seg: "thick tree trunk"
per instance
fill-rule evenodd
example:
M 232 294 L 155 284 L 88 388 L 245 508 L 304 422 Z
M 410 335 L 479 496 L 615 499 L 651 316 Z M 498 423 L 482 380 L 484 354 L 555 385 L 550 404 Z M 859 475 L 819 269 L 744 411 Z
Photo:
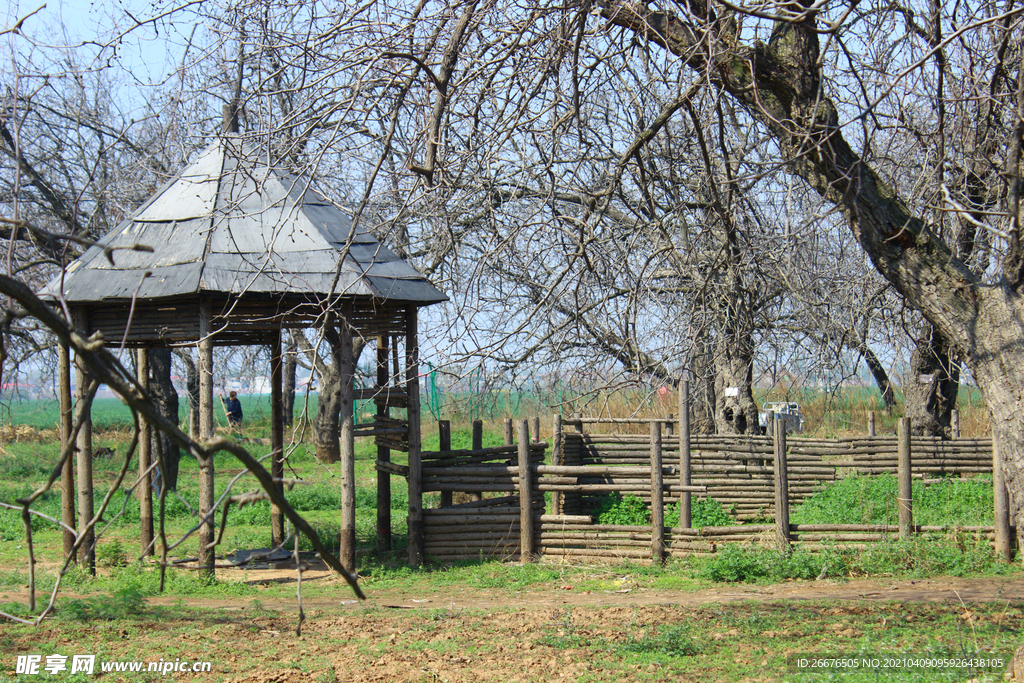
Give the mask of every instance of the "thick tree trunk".
M 322 364 L 321 369 L 319 396 L 314 423 L 314 440 L 317 456 L 323 463 L 337 463 L 340 459 L 340 416 L 342 404 L 341 349 L 341 339 L 336 328 L 331 327 L 324 335 L 330 349 L 331 365 Z M 355 366 L 365 344 L 364 340 L 358 338 L 353 341 L 353 367 Z
M 199 376 L 195 362 L 190 353 L 187 349 L 178 349 L 173 352 L 186 368 L 186 391 L 189 408 L 188 418 L 189 422 L 189 434 L 194 438 L 198 438 L 199 432 Z
M 691 362 L 693 378 L 691 403 L 692 407 L 692 419 L 691 432 L 697 434 L 715 434 L 716 395 L 715 386 L 715 370 L 712 361 L 709 345 L 704 337 L 695 341 L 696 350 Z
M 293 334 L 290 330 L 287 334 L 287 341 L 284 349 L 283 370 L 283 392 L 282 411 L 283 423 L 285 427 L 292 427 L 294 419 L 294 406 L 296 386 L 297 356 L 298 347 Z
M 778 21 L 768 42 L 746 46 L 736 41 L 736 36 L 716 42 L 707 3 L 689 3 L 690 16 L 649 10 L 644 3 L 631 4 L 620 0 L 598 0 L 603 18 L 673 52 L 685 63 L 734 98 L 773 133 L 781 157 L 797 176 L 844 211 L 852 232 L 879 272 L 954 345 L 983 392 L 991 415 L 993 431 L 1005 463 L 1006 482 L 1011 498 L 1011 511 L 1019 532 L 1024 529 L 1024 304 L 1019 291 L 1024 285 L 1022 248 L 1015 232 L 1004 261 L 1003 278 L 990 284 L 969 269 L 874 169 L 856 154 L 844 138 L 837 108 L 821 86 L 820 38 L 816 12 L 808 9 L 799 22 Z
M 178 397 L 171 380 L 171 350 L 166 348 L 156 348 L 149 351 L 151 373 L 150 392 L 161 415 L 170 422 L 178 425 L 179 417 L 179 408 Z M 156 459 L 157 448 L 162 448 L 164 463 L 166 470 L 163 475 L 170 490 L 176 489 L 180 456 L 179 446 L 169 436 L 158 430 L 152 430 L 151 452 Z M 163 483 L 158 472 L 157 479 L 157 486 L 162 487 Z
M 904 387 L 905 403 L 905 416 L 911 419 L 912 434 L 950 438 L 951 411 L 955 408 L 959 384 L 960 366 L 951 358 L 952 348 L 934 326 L 927 324 L 911 356 L 910 374 Z
M 718 434 L 758 434 L 758 409 L 752 395 L 752 379 L 753 351 L 748 334 L 746 340 L 729 339 L 726 335 L 720 335 L 722 341 L 715 356 L 715 426 Z

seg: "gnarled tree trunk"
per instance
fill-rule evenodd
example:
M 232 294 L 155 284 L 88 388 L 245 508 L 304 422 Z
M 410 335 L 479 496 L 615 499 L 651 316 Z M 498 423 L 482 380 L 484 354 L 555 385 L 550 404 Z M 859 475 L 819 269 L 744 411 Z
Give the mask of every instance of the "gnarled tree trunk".
M 170 422 L 178 425 L 179 417 L 179 407 L 178 396 L 171 379 L 171 350 L 167 348 L 153 348 L 149 352 L 151 373 L 150 392 L 161 415 Z M 158 447 L 162 449 L 165 470 L 162 474 L 169 489 L 175 490 L 177 485 L 180 451 L 179 447 L 170 436 L 158 430 L 152 430 L 151 451 L 155 459 Z M 155 485 L 162 487 L 163 483 L 158 474 Z
M 911 355 L 910 374 L 904 387 L 905 405 L 905 416 L 911 419 L 912 434 L 950 438 L 951 411 L 955 408 L 959 384 L 960 371 L 959 366 L 951 356 L 955 352 L 936 328 L 932 324 L 927 324 Z

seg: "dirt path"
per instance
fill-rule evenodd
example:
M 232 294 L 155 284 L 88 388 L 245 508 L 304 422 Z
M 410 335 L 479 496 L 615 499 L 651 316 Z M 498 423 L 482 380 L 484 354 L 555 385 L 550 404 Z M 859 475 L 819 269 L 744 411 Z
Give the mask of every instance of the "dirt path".
M 766 602 L 795 600 L 890 601 L 956 604 L 977 602 L 1024 601 L 1024 576 L 964 579 L 950 578 L 916 580 L 902 579 L 856 579 L 843 582 L 825 581 L 797 581 L 757 587 L 749 584 L 727 585 L 695 591 L 650 590 L 626 582 L 616 590 L 580 590 L 572 586 L 553 588 L 532 586 L 519 592 L 498 591 L 454 586 L 435 588 L 422 592 L 403 590 L 376 589 L 371 577 L 362 584 L 368 598 L 364 605 L 397 609 L 432 609 L 445 608 L 468 609 L 547 609 L 569 605 L 588 606 L 617 606 L 670 604 L 692 606 L 748 600 Z M 360 609 L 361 605 L 344 582 L 327 571 L 314 569 L 304 572 L 302 581 L 308 585 L 328 583 L 336 588 L 336 598 L 317 597 L 303 601 L 306 609 Z M 239 579 L 258 584 L 295 584 L 295 570 L 230 570 L 240 574 Z M 192 606 L 230 609 L 247 605 L 252 598 L 216 599 L 197 598 L 188 600 Z M 298 611 L 295 598 L 259 597 L 265 608 L 284 612 Z M 153 604 L 169 604 L 179 599 L 154 597 L 147 600 Z M 221 572 L 220 577 L 229 578 L 228 572 Z

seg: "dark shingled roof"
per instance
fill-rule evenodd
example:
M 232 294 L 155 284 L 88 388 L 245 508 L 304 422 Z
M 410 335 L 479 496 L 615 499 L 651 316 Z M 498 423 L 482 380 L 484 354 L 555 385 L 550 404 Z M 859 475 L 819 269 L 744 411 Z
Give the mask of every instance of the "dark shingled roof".
M 379 300 L 392 304 L 423 306 L 448 300 L 430 282 L 366 231 L 351 232 L 351 218 L 311 188 L 308 179 L 290 174 L 269 162 L 265 151 L 257 151 L 237 137 L 229 135 L 219 138 L 125 221 L 100 240 L 104 246 L 127 247 L 138 244 L 153 247 L 154 253 L 122 250 L 114 251 L 112 265 L 99 247 L 92 247 L 68 266 L 63 282 L 64 299 L 74 304 L 133 298 L 153 300 L 211 294 L 271 296 L 294 294 Z M 40 294 L 55 297 L 61 284 L 58 276 Z

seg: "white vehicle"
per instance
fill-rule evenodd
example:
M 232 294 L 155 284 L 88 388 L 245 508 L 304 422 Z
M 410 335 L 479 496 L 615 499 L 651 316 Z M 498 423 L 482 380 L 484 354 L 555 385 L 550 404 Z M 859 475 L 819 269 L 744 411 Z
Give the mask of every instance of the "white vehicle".
M 798 403 L 794 402 L 767 402 L 762 405 L 762 410 L 759 414 L 759 424 L 761 434 L 768 434 L 768 413 L 773 412 L 783 415 L 788 433 L 802 432 L 805 424 L 805 420 L 802 415 Z

